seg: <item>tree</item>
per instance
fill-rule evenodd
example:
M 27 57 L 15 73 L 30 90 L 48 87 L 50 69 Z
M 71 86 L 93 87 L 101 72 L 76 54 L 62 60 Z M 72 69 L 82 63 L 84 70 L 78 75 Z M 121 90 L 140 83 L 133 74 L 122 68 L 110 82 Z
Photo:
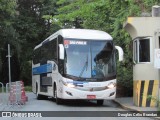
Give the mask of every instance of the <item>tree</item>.
M 52 25 L 50 21 L 46 19 L 45 20 L 43 15 L 48 14 L 52 16 L 54 16 L 56 13 L 56 5 L 54 0 L 18 0 L 17 5 L 18 3 L 18 6 L 16 10 L 18 11 L 18 15 L 14 21 L 14 27 L 18 33 L 19 35 L 18 39 L 21 41 L 21 50 L 19 54 L 20 56 L 20 69 L 21 73 L 20 74 L 20 78 L 23 79 L 26 85 L 31 85 L 31 63 L 33 50 L 35 46 L 41 42 L 47 37 L 59 29 L 58 25 Z
M 0 26 L 0 39 L 1 37 L 0 44 L 0 75 L 1 73 L 0 77 L 1 81 L 5 83 L 8 82 L 8 67 L 6 55 L 8 54 L 3 54 L 7 52 L 7 44 L 11 44 L 14 48 L 12 51 L 13 60 L 12 58 L 11 63 L 14 61 L 13 65 L 15 65 L 15 68 L 12 68 L 12 71 L 18 71 L 18 63 L 17 56 L 18 58 L 17 52 L 16 52 L 18 48 L 19 42 L 17 38 L 18 35 L 13 27 L 13 19 L 15 18 L 16 14 L 16 6 L 17 8 L 16 0 L 1 0 L 0 3 L 0 19 L 1 17 Z M 16 76 L 17 75 L 13 74 L 12 79 L 16 78 Z M 15 69 L 17 70 L 14 70 Z
M 8 82 L 8 61 L 6 57 L 7 53 L 7 44 L 9 43 L 11 46 L 11 63 L 12 81 L 16 81 L 20 79 L 24 80 L 25 84 L 30 85 L 31 85 L 31 64 L 33 48 L 43 40 L 51 34 L 59 29 L 58 25 L 54 25 L 50 23 L 52 22 L 43 18 L 43 15 L 48 14 L 54 16 L 56 13 L 56 5 L 54 0 L 5 0 L 1 0 L 0 3 L 0 19 L 1 17 L 0 26 L 0 38 L 1 36 L 0 45 L 0 74 L 1 72 L 0 78 L 4 83 Z
M 150 12 L 151 8 L 154 4 L 158 4 L 160 2 L 157 0 L 124 0 L 126 1 L 118 0 L 73 0 L 58 0 L 57 5 L 59 6 L 58 10 L 58 14 L 52 18 L 53 23 L 61 26 L 61 28 L 81 28 L 96 29 L 105 31 L 112 35 L 112 36 L 114 40 L 115 44 L 121 46 L 123 49 L 125 54 L 124 55 L 125 59 L 123 63 L 117 63 L 117 67 L 118 67 L 117 71 L 118 75 L 117 77 L 118 81 L 118 84 L 132 91 L 133 86 L 132 81 L 133 81 L 132 74 L 133 76 L 132 69 L 132 41 L 129 35 L 123 28 L 123 24 L 129 15 L 130 16 L 140 16 L 142 12 Z M 132 94 L 132 92 L 129 93 Z

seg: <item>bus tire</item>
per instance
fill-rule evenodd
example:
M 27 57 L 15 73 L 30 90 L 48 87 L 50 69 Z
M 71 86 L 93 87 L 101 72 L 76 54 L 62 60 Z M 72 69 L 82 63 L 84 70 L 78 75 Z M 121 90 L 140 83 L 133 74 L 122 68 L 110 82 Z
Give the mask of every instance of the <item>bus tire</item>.
M 97 105 L 102 106 L 104 102 L 104 100 L 97 100 Z
M 39 95 L 38 92 L 38 84 L 36 82 L 36 96 L 37 100 L 42 100 L 42 95 Z
M 56 102 L 58 105 L 61 104 L 61 99 L 57 97 L 57 88 L 55 84 L 54 89 L 54 95 Z

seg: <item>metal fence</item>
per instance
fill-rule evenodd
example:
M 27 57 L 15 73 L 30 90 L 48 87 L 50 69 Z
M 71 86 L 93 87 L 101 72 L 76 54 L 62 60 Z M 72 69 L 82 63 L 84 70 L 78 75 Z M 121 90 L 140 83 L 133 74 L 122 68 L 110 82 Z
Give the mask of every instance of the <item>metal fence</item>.
M 27 102 L 25 101 L 28 101 L 28 98 L 25 93 L 24 85 L 23 81 L 18 81 L 14 82 L 11 82 L 11 84 L 9 83 L 6 84 L 6 88 L 4 92 L 4 87 L 3 83 L 0 82 L 0 105 L 9 105 L 13 106 L 18 105 L 23 105 Z
M 24 85 L 22 81 L 15 81 L 17 82 L 12 82 L 10 86 L 9 100 L 9 104 L 14 105 L 21 105 L 25 104 L 25 103 L 27 100 L 27 96 L 25 94 Z
M 11 82 L 11 84 L 7 83 L 6 86 L 6 92 L 4 92 L 4 87 L 3 83 L 0 82 L 1 86 L 2 86 L 1 89 L 2 89 L 0 93 L 0 105 L 12 105 L 10 106 L 19 105 L 23 105 L 27 102 L 25 101 L 28 101 L 28 98 L 25 93 L 24 85 L 23 81 L 17 81 L 15 82 Z

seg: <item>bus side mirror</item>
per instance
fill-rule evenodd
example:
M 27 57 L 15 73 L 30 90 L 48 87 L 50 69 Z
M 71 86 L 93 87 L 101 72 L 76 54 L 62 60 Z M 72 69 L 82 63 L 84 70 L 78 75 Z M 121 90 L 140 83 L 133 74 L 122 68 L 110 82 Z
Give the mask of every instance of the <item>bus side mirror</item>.
M 119 57 L 119 61 L 123 61 L 123 53 L 124 55 L 123 49 L 119 46 L 115 46 L 115 47 L 118 51 Z
M 64 60 L 64 48 L 63 44 L 59 44 L 59 59 Z

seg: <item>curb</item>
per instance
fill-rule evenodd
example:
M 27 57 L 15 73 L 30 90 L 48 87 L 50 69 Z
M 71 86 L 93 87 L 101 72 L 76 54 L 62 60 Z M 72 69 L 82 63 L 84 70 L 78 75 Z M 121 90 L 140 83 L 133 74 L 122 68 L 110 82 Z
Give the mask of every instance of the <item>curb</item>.
M 137 112 L 142 113 L 142 111 L 137 110 L 130 107 L 122 104 L 119 102 L 115 100 L 112 101 L 117 104 L 122 108 L 129 111 L 133 112 Z M 149 118 L 157 120 L 160 120 L 160 117 L 149 117 Z
M 112 101 L 114 102 L 120 106 L 122 108 L 126 110 L 138 112 L 141 112 L 139 111 L 134 109 L 124 105 L 119 102 L 115 100 Z

